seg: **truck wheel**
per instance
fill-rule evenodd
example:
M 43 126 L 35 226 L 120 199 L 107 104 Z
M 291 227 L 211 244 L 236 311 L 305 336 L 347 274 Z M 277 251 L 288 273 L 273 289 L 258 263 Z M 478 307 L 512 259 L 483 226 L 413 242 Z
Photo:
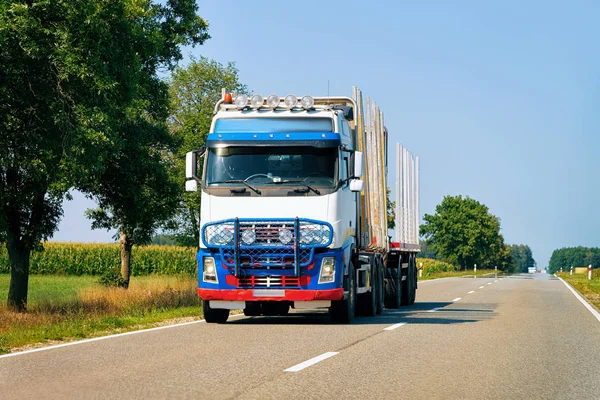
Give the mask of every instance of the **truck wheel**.
M 289 304 L 286 302 L 279 302 L 274 301 L 270 302 L 264 302 L 262 305 L 262 314 L 266 316 L 284 316 L 289 314 Z
M 385 291 L 385 308 L 395 309 L 399 308 L 401 304 L 402 294 L 402 283 L 401 278 L 402 274 L 401 265 L 401 260 L 399 260 L 397 268 L 386 268 Z
M 348 298 L 343 300 L 333 301 L 329 311 L 331 321 L 335 323 L 350 323 L 354 319 L 356 304 L 356 272 L 352 260 L 349 265 L 349 272 L 347 277 L 345 278 L 344 289 L 348 291 Z
M 376 257 L 376 287 L 377 291 L 376 300 L 376 314 L 381 315 L 383 310 L 384 298 L 383 275 L 383 266 L 381 257 Z
M 416 254 L 413 254 L 412 261 L 413 266 L 412 267 L 413 275 L 413 279 L 411 280 L 412 284 L 412 288 L 410 294 L 409 304 L 414 304 L 416 297 L 417 282 L 418 278 L 417 277 L 416 258 Z
M 246 306 L 244 310 L 244 315 L 247 316 L 260 316 L 262 313 L 261 304 L 257 302 L 246 302 Z
M 373 255 L 369 257 L 370 268 L 369 281 L 370 281 L 371 291 L 358 295 L 357 300 L 358 308 L 360 315 L 367 316 L 375 316 L 377 311 L 377 295 L 378 297 L 377 288 L 377 268 L 376 259 Z
M 208 300 L 203 300 L 203 308 L 204 318 L 207 323 L 225 323 L 228 318 L 230 310 L 226 309 L 214 309 L 210 308 Z
M 416 280 L 416 274 L 415 263 L 413 255 L 411 254 L 408 261 L 408 267 L 406 279 L 403 283 L 402 304 L 404 306 L 413 304 L 415 300 Z

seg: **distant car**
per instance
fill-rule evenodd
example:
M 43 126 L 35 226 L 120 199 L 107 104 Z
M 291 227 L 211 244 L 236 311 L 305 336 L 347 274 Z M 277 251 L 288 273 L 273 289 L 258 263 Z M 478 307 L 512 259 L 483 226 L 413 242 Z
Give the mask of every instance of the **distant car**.
M 535 267 L 532 267 L 528 268 L 528 273 L 534 273 L 538 272 Z

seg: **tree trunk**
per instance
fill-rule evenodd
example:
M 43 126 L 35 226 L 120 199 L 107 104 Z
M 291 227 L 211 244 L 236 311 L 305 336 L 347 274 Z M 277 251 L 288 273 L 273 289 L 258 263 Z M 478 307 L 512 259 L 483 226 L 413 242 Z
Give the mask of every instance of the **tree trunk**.
M 120 242 L 121 252 L 121 275 L 124 282 L 124 287 L 128 289 L 130 279 L 131 271 L 131 252 L 133 243 L 130 237 L 125 233 L 121 232 Z
M 7 247 L 10 263 L 11 276 L 8 297 L 7 305 L 10 310 L 21 312 L 26 311 L 27 302 L 30 255 L 31 249 L 27 248 L 16 236 L 14 233 L 9 231 L 8 234 Z

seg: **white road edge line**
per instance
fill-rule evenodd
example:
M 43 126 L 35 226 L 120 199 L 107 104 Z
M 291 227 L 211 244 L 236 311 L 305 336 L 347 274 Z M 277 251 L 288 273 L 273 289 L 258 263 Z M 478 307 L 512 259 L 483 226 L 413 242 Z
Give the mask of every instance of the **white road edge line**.
M 565 285 L 574 295 L 594 316 L 599 322 L 600 320 L 600 313 L 599 313 L 574 289 L 565 281 L 561 278 L 557 278 L 565 284 Z
M 125 336 L 138 334 L 172 328 L 206 322 L 203 318 L 202 320 L 193 321 L 170 325 L 127 332 L 116 334 L 69 342 L 43 347 L 33 349 L 24 351 L 0 355 L 0 359 L 5 358 L 29 354 L 44 351 L 65 347 L 93 342 Z M 241 316 L 244 314 L 235 314 L 230 316 L 230 318 Z
M 382 330 L 389 331 L 393 330 L 399 327 L 408 324 L 405 322 L 400 322 L 402 323 L 398 323 L 385 328 Z
M 471 294 L 475 292 L 476 291 L 470 291 L 466 294 Z
M 462 299 L 459 297 L 454 299 L 453 298 L 452 302 L 456 302 Z
M 426 311 L 430 313 L 435 312 L 441 309 L 441 307 L 437 307 L 435 308 L 434 308 L 430 310 Z
M 338 352 L 328 352 L 308 360 L 289 368 L 284 370 L 284 372 L 297 372 L 302 370 L 319 362 L 336 355 L 340 353 Z

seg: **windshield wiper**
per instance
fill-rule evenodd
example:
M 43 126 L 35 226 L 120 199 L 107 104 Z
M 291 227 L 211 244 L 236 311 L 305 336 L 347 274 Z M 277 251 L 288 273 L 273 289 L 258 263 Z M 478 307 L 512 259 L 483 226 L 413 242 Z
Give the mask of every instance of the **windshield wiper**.
M 260 195 L 261 193 L 262 192 L 251 185 L 247 182 L 243 180 L 227 180 L 225 181 L 218 181 L 210 182 L 210 184 L 230 183 L 240 183 L 245 185 L 257 194 Z
M 320 191 L 303 181 L 297 180 L 281 180 L 283 181 L 278 181 L 266 182 L 266 184 L 281 184 L 288 183 L 299 184 L 307 188 L 315 193 L 315 194 L 320 195 Z

